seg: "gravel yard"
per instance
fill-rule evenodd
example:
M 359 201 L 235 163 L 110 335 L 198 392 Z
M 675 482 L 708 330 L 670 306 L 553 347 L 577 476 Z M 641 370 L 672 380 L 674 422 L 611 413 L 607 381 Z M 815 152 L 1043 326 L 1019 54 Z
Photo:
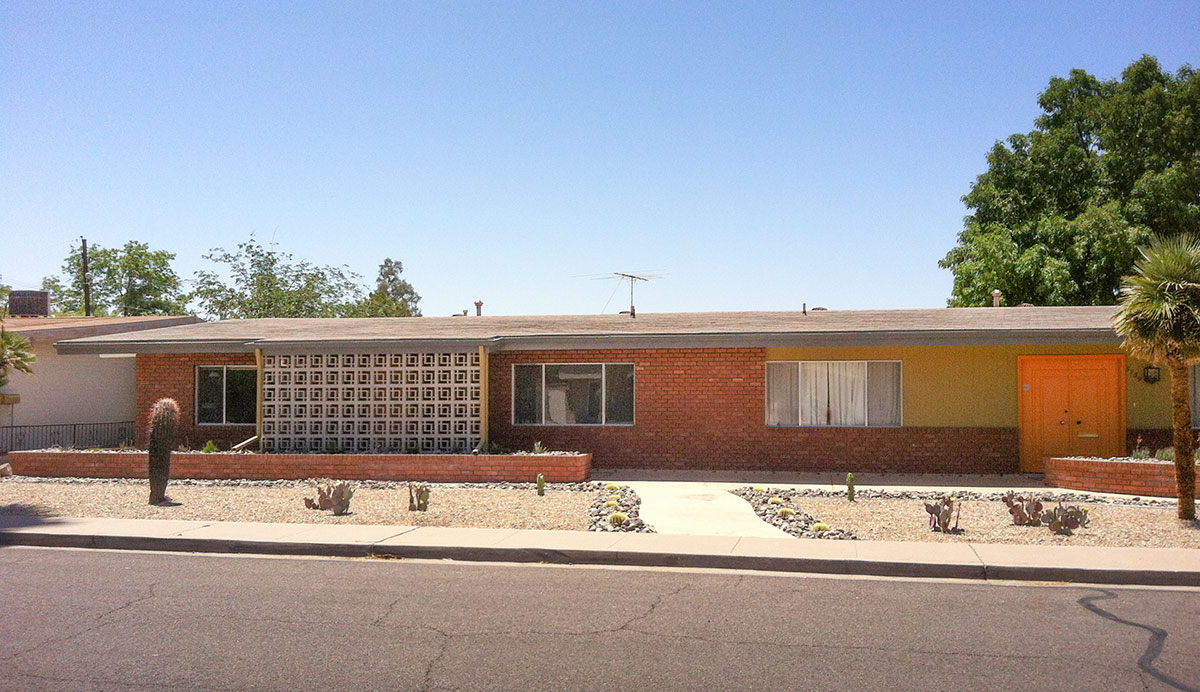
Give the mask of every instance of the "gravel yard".
M 1170 505 L 1146 506 L 1127 506 L 1105 503 L 1077 503 L 1089 508 L 1090 525 L 1069 536 L 1054 535 L 1045 527 L 1029 527 L 1015 526 L 1005 505 L 996 500 L 967 500 L 962 502 L 960 526 L 965 532 L 960 535 L 947 535 L 930 531 L 923 500 L 862 497 L 852 504 L 843 497 L 794 497 L 787 503 L 833 528 L 850 530 L 860 540 L 1005 543 L 1095 546 L 1200 548 L 1200 521 L 1185 522 L 1176 518 L 1176 509 Z
M 331 512 L 305 509 L 303 498 L 316 496 L 312 485 L 292 484 L 268 485 L 223 485 L 171 484 L 167 494 L 178 506 L 148 506 L 148 485 L 143 481 L 86 483 L 74 482 L 26 482 L 10 479 L 0 482 L 0 514 L 35 514 L 48 516 L 101 517 L 230 521 L 344 524 L 387 524 L 454 527 L 573 530 L 589 530 L 589 510 L 596 493 L 549 489 L 542 498 L 531 489 L 500 489 L 433 485 L 428 512 L 408 512 L 408 491 L 402 488 L 356 487 L 348 515 L 334 516 Z

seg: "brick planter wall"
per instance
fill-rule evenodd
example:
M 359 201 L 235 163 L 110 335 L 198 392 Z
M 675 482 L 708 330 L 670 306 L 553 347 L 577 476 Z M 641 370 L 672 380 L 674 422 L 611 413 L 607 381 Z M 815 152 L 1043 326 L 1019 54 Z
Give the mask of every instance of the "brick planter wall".
M 432 455 L 381 454 L 248 454 L 173 452 L 171 464 L 172 478 L 264 480 L 322 478 L 358 480 L 421 480 L 435 482 L 533 482 L 540 472 L 548 482 L 575 482 L 589 479 L 592 455 Z M 147 454 L 143 452 L 96 452 L 68 450 L 64 451 L 14 451 L 7 456 L 15 474 L 30 476 L 64 477 L 143 478 L 147 476 Z
M 1159 462 L 1152 460 L 1118 460 L 1083 458 L 1048 458 L 1045 462 L 1045 483 L 1050 486 L 1078 490 L 1161 497 L 1177 497 L 1174 462 Z
M 527 448 L 539 440 L 552 449 L 581 450 L 593 453 L 597 467 L 611 468 L 948 473 L 1014 473 L 1019 471 L 1019 435 L 1016 428 L 903 427 L 899 428 L 773 428 L 765 425 L 765 348 L 724 348 L 720 349 L 634 349 L 571 351 L 499 351 L 490 356 L 489 434 L 492 441 L 500 441 L 512 448 Z M 604 362 L 635 362 L 635 424 L 631 426 L 525 426 L 512 424 L 512 365 L 518 363 L 559 363 Z

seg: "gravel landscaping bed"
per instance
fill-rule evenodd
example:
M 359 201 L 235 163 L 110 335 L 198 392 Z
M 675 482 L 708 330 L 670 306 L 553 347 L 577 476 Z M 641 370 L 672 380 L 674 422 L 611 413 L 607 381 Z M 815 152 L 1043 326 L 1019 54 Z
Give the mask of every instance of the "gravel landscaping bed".
M 840 525 L 835 525 L 823 520 L 819 520 L 802 510 L 799 504 L 795 501 L 798 496 L 795 491 L 774 489 L 757 490 L 752 487 L 744 487 L 729 491 L 746 500 L 762 520 L 796 537 L 835 540 L 853 540 L 857 538 L 853 532 Z
M 1066 504 L 1078 504 L 1089 509 L 1090 524 L 1069 536 L 1054 535 L 1045 527 L 1016 526 L 1001 499 L 1003 493 L 954 492 L 950 494 L 961 502 L 960 527 L 965 531 L 957 536 L 930 532 L 928 514 L 924 508 L 925 501 L 941 498 L 941 492 L 910 492 L 858 491 L 855 502 L 849 502 L 844 491 L 769 489 L 763 493 L 755 493 L 749 488 L 740 488 L 731 492 L 745 498 L 744 492 L 784 498 L 801 514 L 801 510 L 836 529 L 844 529 L 861 540 L 956 542 L 1098 546 L 1200 548 L 1200 521 L 1177 520 L 1175 504 L 1171 501 L 1098 497 L 1082 493 L 1046 493 L 1037 495 L 1048 505 L 1062 500 Z
M 641 499 L 637 493 L 627 486 L 622 486 L 617 489 L 606 488 L 603 484 L 596 483 L 601 486 L 601 490 L 589 508 L 588 513 L 590 519 L 589 531 L 655 533 L 655 529 L 641 520 L 639 514 Z M 609 519 L 615 513 L 625 514 L 626 518 L 623 522 L 615 523 Z
M 219 481 L 187 480 L 171 481 L 167 495 L 178 505 L 148 506 L 148 487 L 145 479 L 47 479 L 16 476 L 0 479 L 0 514 L 34 514 L 45 516 L 103 517 L 332 524 L 386 524 L 457 527 L 574 530 L 589 530 L 589 510 L 601 483 L 547 484 L 546 496 L 537 496 L 532 484 L 429 484 L 432 492 L 428 512 L 409 512 L 407 485 L 398 481 L 352 481 L 355 491 L 348 515 L 334 516 L 331 512 L 305 509 L 303 498 L 316 496 L 311 481 Z

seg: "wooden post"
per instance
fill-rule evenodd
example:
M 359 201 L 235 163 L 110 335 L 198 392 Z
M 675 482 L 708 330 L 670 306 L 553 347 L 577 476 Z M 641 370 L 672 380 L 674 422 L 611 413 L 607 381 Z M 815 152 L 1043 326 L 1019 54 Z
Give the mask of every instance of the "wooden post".
M 484 346 L 479 346 L 480 366 L 480 448 L 484 451 L 488 450 L 489 442 L 488 422 L 489 418 L 488 407 L 489 391 L 488 387 L 489 381 L 489 373 L 488 354 Z
M 256 348 L 255 353 L 256 375 L 256 424 L 257 448 L 261 452 L 263 448 L 263 392 L 264 370 L 264 360 L 261 348 Z

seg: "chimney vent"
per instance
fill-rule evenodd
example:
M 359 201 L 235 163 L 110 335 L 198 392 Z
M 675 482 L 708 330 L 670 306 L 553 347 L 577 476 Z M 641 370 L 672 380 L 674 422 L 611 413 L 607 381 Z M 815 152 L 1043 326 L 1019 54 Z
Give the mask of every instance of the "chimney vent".
M 1000 289 L 995 289 L 992 291 L 993 303 L 993 307 L 1000 307 L 1002 299 L 1003 293 Z
M 474 302 L 476 310 L 476 316 L 481 316 L 482 312 L 483 300 L 478 300 Z
M 14 290 L 9 293 L 8 300 L 8 310 L 10 315 L 16 317 L 50 317 L 50 295 L 48 291 L 20 290 Z

